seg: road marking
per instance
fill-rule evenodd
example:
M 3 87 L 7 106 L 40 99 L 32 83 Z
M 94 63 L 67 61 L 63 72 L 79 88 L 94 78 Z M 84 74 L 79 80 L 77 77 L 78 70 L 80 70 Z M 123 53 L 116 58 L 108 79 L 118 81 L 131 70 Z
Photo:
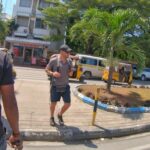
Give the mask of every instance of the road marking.
M 149 149 L 150 148 L 150 144 L 146 144 L 148 145 L 144 145 L 132 148 L 128 148 L 125 150 L 143 150 L 148 148 Z
M 51 81 L 47 80 L 39 79 L 41 80 L 37 79 L 28 79 L 24 78 L 26 79 L 20 78 L 22 79 L 16 79 L 16 81 L 25 81 L 38 82 L 42 82 L 49 83 Z

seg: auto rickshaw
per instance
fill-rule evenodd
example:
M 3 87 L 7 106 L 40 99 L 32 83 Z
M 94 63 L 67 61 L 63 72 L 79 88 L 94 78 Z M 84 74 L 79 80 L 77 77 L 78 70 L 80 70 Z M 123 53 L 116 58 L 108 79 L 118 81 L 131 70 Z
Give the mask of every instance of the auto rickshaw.
M 133 79 L 133 75 L 132 66 L 131 64 L 123 63 L 119 63 L 118 65 L 113 67 L 113 71 L 112 78 L 113 83 L 117 82 L 121 82 L 128 83 L 130 86 L 131 84 Z M 106 81 L 106 82 L 108 81 L 109 73 L 109 67 L 106 67 L 103 72 L 102 80 Z
M 70 57 L 72 60 L 73 69 L 73 73 L 71 77 L 71 78 L 75 78 L 79 80 L 80 82 L 84 82 L 85 77 L 83 73 L 82 65 L 80 65 L 78 59 L 79 61 L 79 57 L 77 56 L 70 55 Z

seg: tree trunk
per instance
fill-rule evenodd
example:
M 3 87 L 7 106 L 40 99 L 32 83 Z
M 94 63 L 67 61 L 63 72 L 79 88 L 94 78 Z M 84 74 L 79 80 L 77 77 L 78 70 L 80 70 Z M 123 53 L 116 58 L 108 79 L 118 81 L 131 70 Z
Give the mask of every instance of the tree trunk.
M 107 89 L 109 93 L 111 92 L 111 88 L 112 78 L 113 70 L 113 66 L 109 66 L 109 73 L 107 85 Z
M 93 47 L 92 46 L 94 41 L 93 36 L 90 36 L 88 40 L 87 51 L 86 50 L 87 54 L 93 54 Z
M 110 52 L 110 56 L 109 65 L 109 73 L 107 85 L 107 89 L 110 94 L 111 91 L 111 85 L 112 81 L 113 69 L 113 57 L 114 49 L 112 45 Z

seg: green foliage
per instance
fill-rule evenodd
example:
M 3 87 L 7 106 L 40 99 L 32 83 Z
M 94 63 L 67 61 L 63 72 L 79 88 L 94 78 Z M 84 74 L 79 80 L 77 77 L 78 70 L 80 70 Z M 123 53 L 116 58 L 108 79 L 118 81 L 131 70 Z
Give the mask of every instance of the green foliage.
M 0 42 L 3 42 L 8 31 L 7 29 L 7 25 L 6 22 L 5 22 L 1 20 L 0 21 Z
M 129 9 L 125 10 L 117 10 L 112 13 L 107 12 L 105 11 L 101 11 L 98 9 L 90 8 L 92 9 L 87 10 L 84 15 L 82 19 L 82 20 L 77 23 L 71 28 L 70 33 L 71 37 L 73 40 L 78 37 L 79 40 L 84 41 L 87 45 L 91 37 L 95 40 L 100 40 L 99 45 L 104 45 L 102 50 L 106 51 L 109 57 L 109 64 L 110 68 L 113 67 L 114 62 L 113 61 L 114 56 L 123 56 L 127 58 L 125 59 L 132 60 L 138 60 L 138 63 L 142 66 L 143 66 L 145 61 L 144 60 L 145 58 L 143 52 L 136 46 L 132 46 L 132 49 L 130 49 L 130 46 L 125 44 L 126 40 L 126 33 L 130 30 L 134 30 L 136 26 L 140 24 L 141 20 L 139 19 L 139 15 L 137 11 Z M 108 84 L 108 90 L 110 90 L 111 80 L 112 76 L 112 72 L 110 70 L 110 74 Z M 123 51 L 124 49 L 128 51 Z
M 7 25 L 8 24 L 1 19 L 2 11 L 2 5 L 0 2 L 0 43 L 2 43 L 3 42 L 8 31 Z
M 8 35 L 12 35 L 12 33 L 18 29 L 19 25 L 17 23 L 16 25 L 15 19 L 12 19 L 7 21 L 8 31 Z
M 149 43 L 150 35 L 150 4 L 150 0 L 81 0 L 65 0 L 64 3 L 60 3 L 59 0 L 47 0 L 55 6 L 54 8 L 44 9 L 45 18 L 45 22 L 49 25 L 50 29 L 54 29 L 54 33 L 49 40 L 58 40 L 66 38 L 68 44 L 77 52 L 88 53 L 95 55 L 106 57 L 109 54 L 110 50 L 111 41 L 114 42 L 110 39 L 117 39 L 117 43 L 115 43 L 114 51 L 114 55 L 116 54 L 115 50 L 116 51 L 122 47 L 127 50 L 131 51 L 132 47 L 138 47 L 139 51 L 143 50 L 146 55 L 146 65 L 150 66 L 150 41 Z M 90 8 L 97 8 L 97 10 L 101 10 L 101 14 L 103 11 L 103 18 L 101 17 L 101 21 L 97 22 L 96 17 L 91 21 L 88 20 L 90 14 L 86 16 L 83 14 Z M 128 19 L 124 19 L 123 25 L 119 23 L 122 17 L 126 18 L 131 12 L 122 13 L 120 9 L 125 10 L 133 10 L 134 14 L 132 18 Z M 96 26 L 88 25 L 88 27 L 85 21 L 89 23 L 95 22 L 99 28 L 104 28 L 106 27 L 110 30 L 102 30 L 107 33 L 103 34 L 101 29 L 98 34 Z M 122 53 L 125 52 L 123 59 L 128 59 L 126 53 L 123 49 Z M 138 20 L 137 25 L 134 26 L 134 21 Z M 89 31 L 90 27 L 93 30 L 91 34 Z M 65 37 L 63 33 L 66 29 L 66 37 Z M 127 36 L 120 36 L 123 32 Z M 124 26 L 126 26 L 125 33 L 124 30 Z M 81 30 L 81 27 L 83 27 L 84 31 Z M 114 21 L 113 15 L 116 17 Z M 115 57 L 121 57 L 121 55 Z M 107 19 L 104 20 L 105 16 Z M 113 34 L 111 32 L 113 29 Z M 92 10 L 90 13 L 93 13 Z M 75 24 L 78 23 L 78 25 Z
M 64 36 L 64 33 L 66 29 L 65 29 L 68 23 L 68 18 L 69 16 L 68 9 L 67 5 L 66 5 L 62 3 L 58 1 L 60 0 L 48 0 L 49 3 L 50 1 L 53 5 L 53 7 L 49 7 L 43 10 L 43 13 L 45 17 L 45 22 L 49 27 L 52 31 L 52 35 L 51 33 L 49 40 L 50 39 L 54 41 L 59 40 L 66 38 Z

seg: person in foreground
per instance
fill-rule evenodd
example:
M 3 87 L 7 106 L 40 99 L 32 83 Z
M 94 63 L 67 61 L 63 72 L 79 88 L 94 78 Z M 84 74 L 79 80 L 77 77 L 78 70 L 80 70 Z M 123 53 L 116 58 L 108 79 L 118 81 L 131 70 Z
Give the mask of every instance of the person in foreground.
M 2 97 L 3 104 L 7 119 L 12 129 L 12 133 L 8 139 L 8 144 L 13 148 L 17 150 L 22 150 L 23 146 L 20 134 L 19 127 L 19 119 L 18 108 L 15 95 L 14 88 L 14 84 L 12 72 L 12 64 L 10 60 L 8 55 L 4 51 L 0 51 L 0 94 Z M 2 124 L 1 115 L 1 104 L 0 107 L 0 150 L 6 150 L 7 147 L 5 133 L 4 128 Z
M 62 117 L 65 112 L 67 111 L 70 106 L 71 99 L 70 92 L 69 80 L 69 76 L 71 76 L 73 72 L 72 71 L 72 62 L 70 58 L 69 60 L 69 57 L 71 50 L 68 45 L 62 45 L 59 50 L 59 54 L 51 56 L 49 63 L 47 65 L 45 70 L 47 74 L 51 76 L 51 80 L 50 97 L 51 102 L 50 105 L 50 124 L 51 126 L 55 126 L 56 124 L 54 117 L 55 108 L 58 101 L 60 101 L 61 97 L 63 98 L 64 104 L 57 116 L 59 121 L 60 126 L 61 125 L 64 125 L 63 117 Z

